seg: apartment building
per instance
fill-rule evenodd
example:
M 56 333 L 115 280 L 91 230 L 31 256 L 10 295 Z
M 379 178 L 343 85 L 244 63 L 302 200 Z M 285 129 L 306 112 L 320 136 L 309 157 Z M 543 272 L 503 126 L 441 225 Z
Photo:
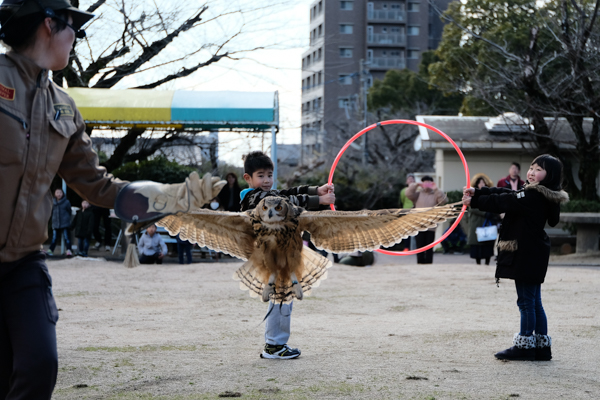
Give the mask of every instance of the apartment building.
M 310 6 L 310 47 L 302 56 L 302 133 L 301 162 L 305 164 L 338 150 L 345 141 L 364 126 L 364 122 L 360 116 L 364 107 L 365 91 L 375 79 L 382 79 L 388 70 L 408 68 L 416 71 L 420 62 L 421 52 L 437 48 L 441 37 L 443 26 L 436 9 L 445 10 L 451 0 L 436 0 L 433 7 L 428 0 L 316 0 Z

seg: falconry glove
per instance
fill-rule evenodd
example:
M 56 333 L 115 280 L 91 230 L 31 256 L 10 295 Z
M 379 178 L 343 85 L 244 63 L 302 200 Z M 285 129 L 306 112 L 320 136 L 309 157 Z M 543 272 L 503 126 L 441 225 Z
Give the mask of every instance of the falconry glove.
M 149 181 L 139 181 L 130 183 L 120 191 L 115 203 L 115 213 L 121 219 L 130 223 L 148 225 L 166 216 L 180 212 L 189 212 L 200 208 L 218 195 L 226 182 L 217 177 L 212 177 L 210 173 L 205 174 L 201 180 L 197 172 L 192 172 L 184 183 L 172 184 L 165 184 Z

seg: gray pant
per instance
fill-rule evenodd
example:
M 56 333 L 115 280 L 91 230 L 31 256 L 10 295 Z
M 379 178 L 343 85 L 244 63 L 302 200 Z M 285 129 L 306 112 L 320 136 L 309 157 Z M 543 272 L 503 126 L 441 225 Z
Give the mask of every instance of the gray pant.
M 265 343 L 272 345 L 282 345 L 287 344 L 292 330 L 290 329 L 292 308 L 293 303 L 287 304 L 275 304 L 269 301 L 269 309 L 271 311 L 265 322 Z

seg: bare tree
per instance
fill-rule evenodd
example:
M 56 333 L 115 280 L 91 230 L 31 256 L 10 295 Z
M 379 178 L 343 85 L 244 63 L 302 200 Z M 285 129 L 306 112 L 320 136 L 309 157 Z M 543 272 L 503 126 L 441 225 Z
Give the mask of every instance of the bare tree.
M 466 113 L 477 113 L 476 107 L 497 112 L 514 111 L 526 118 L 533 127 L 529 133 L 540 152 L 549 152 L 561 158 L 565 166 L 568 189 L 574 196 L 591 200 L 598 199 L 596 182 L 600 168 L 600 29 L 598 22 L 600 0 L 587 1 L 563 0 L 540 3 L 518 0 L 503 2 L 491 0 L 469 0 L 463 3 L 453 3 L 443 17 L 449 22 L 437 53 L 441 61 L 429 67 L 434 82 L 450 92 L 460 91 L 469 96 Z M 574 134 L 572 139 L 562 139 L 548 122 L 547 118 L 565 118 Z M 578 176 L 581 182 L 581 190 L 573 183 L 571 156 L 579 162 Z M 574 149 L 559 145 L 562 141 L 572 144 Z M 468 110 L 468 104 L 476 106 Z
M 55 72 L 52 79 L 62 87 L 65 83 L 70 87 L 111 88 L 115 87 L 152 89 L 192 74 L 203 68 L 225 59 L 236 60 L 248 53 L 264 47 L 240 42 L 247 29 L 246 17 L 256 17 L 276 4 L 267 0 L 260 5 L 245 8 L 232 5 L 218 14 L 209 14 L 209 4 L 204 4 L 190 11 L 188 2 L 175 2 L 155 0 L 96 0 L 92 2 L 73 0 L 73 4 L 97 15 L 88 28 L 88 35 L 85 39 L 77 41 L 73 49 L 69 64 L 64 70 Z M 111 156 L 104 164 L 110 172 L 125 162 L 146 159 L 162 146 L 172 142 L 181 136 L 182 131 L 165 131 L 157 137 L 156 130 L 151 146 L 145 146 L 132 153 L 140 138 L 148 137 L 149 132 L 144 128 L 135 127 L 126 131 Z

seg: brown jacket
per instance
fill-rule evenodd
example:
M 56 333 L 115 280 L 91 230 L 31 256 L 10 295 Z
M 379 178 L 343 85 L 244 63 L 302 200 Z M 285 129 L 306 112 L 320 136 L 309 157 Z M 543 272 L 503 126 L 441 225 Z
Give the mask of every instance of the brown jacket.
M 76 192 L 91 203 L 103 207 L 112 208 L 118 191 L 125 183 L 114 179 L 104 168 L 98 165 L 98 158 L 92 147 L 91 140 L 85 132 L 85 124 L 73 100 L 61 89 L 48 79 L 48 71 L 41 69 L 30 60 L 14 52 L 0 55 L 0 263 L 15 261 L 40 249 L 42 244 L 47 238 L 47 226 L 52 207 L 51 184 L 56 173 Z
M 406 197 L 413 201 L 415 208 L 426 208 L 444 204 L 448 201 L 447 200 L 445 193 L 441 190 L 437 188 L 433 189 L 429 188 L 425 188 L 419 187 L 417 183 L 410 184 L 405 193 Z

